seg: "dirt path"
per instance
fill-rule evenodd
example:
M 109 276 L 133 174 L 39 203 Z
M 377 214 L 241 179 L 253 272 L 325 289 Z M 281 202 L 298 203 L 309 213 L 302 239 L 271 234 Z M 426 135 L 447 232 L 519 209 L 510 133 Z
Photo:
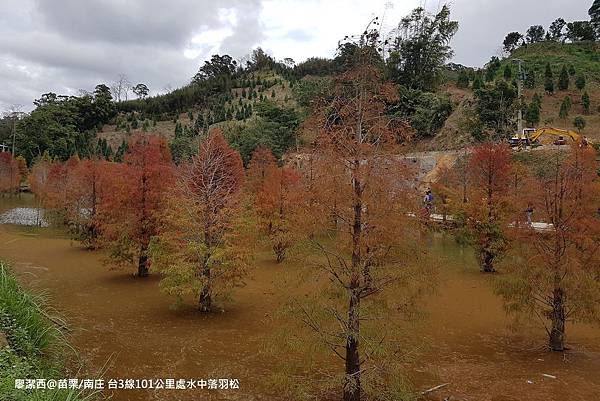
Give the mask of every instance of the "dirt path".
M 169 400 L 279 400 L 263 381 L 272 364 L 257 352 L 260 341 L 271 331 L 264 318 L 278 307 L 284 286 L 282 268 L 265 259 L 258 259 L 256 272 L 246 287 L 239 291 L 225 313 L 206 316 L 197 315 L 191 307 L 171 310 L 172 299 L 159 292 L 157 277 L 142 281 L 127 273 L 109 270 L 100 263 L 100 255 L 80 249 L 65 238 L 52 238 L 57 232 L 0 226 L 0 257 L 13 262 L 23 281 L 35 288 L 48 290 L 55 307 L 64 312 L 73 328 L 72 340 L 93 372 L 109 362 L 104 378 L 190 378 L 229 377 L 240 379 L 240 391 L 210 392 L 206 390 L 149 392 L 128 390 L 114 393 L 114 401 Z M 451 384 L 430 395 L 432 399 L 507 401 L 592 401 L 600 398 L 600 331 L 583 326 L 569 327 L 568 339 L 573 350 L 564 355 L 547 353 L 544 349 L 544 332 L 531 328 L 518 335 L 508 331 L 509 322 L 492 290 L 489 279 L 477 272 L 470 253 L 455 245 L 444 243 L 434 249 L 439 253 L 443 268 L 438 292 L 427 300 L 428 317 L 424 323 L 422 335 L 429 347 L 407 368 L 416 388 L 425 389 L 446 382 Z

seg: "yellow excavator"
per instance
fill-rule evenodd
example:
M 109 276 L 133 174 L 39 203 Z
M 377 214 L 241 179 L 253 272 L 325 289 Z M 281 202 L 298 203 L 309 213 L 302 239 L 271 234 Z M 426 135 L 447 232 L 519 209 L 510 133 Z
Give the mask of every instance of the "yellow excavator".
M 544 127 L 540 128 L 525 128 L 522 133 L 514 136 L 508 141 L 511 147 L 516 148 L 534 146 L 538 146 L 540 145 L 538 140 L 543 136 L 552 136 L 556 138 L 553 143 L 556 145 L 565 145 L 567 137 L 576 142 L 582 141 L 582 143 L 587 141 L 585 137 L 583 139 L 579 133 L 571 130 L 566 130 L 549 127 Z

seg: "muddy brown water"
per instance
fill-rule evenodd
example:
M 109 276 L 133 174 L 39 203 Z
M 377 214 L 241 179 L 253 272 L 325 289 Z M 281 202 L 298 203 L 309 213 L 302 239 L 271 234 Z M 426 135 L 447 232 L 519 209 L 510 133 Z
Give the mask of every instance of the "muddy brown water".
M 60 230 L 4 226 L 0 226 L 0 258 L 9 260 L 26 286 L 49 293 L 51 305 L 65 316 L 72 331 L 70 337 L 89 373 L 101 372 L 104 378 L 156 379 L 161 378 L 235 378 L 240 380 L 240 389 L 223 391 L 195 390 L 125 390 L 112 392 L 112 399 L 118 401 L 165 400 L 280 400 L 276 391 L 268 387 L 265 380 L 274 364 L 256 350 L 271 331 L 267 318 L 279 307 L 285 282 L 281 267 L 274 264 L 268 254 L 256 259 L 256 268 L 246 287 L 236 292 L 234 301 L 226 304 L 226 312 L 200 316 L 192 307 L 172 308 L 173 299 L 158 291 L 158 278 L 136 279 L 128 272 L 110 270 L 101 263 L 102 254 L 86 251 L 70 241 Z M 448 239 L 435 239 L 431 248 L 439 257 L 442 271 L 437 291 L 425 301 L 426 317 L 419 330 L 426 346 L 406 368 L 416 390 L 422 390 L 446 383 L 450 384 L 428 395 L 431 400 L 545 401 L 552 400 L 600 401 L 600 329 L 582 325 L 568 327 L 568 340 L 571 350 L 563 354 L 546 352 L 544 331 L 532 323 L 514 330 L 492 288 L 492 278 L 478 273 L 471 251 Z

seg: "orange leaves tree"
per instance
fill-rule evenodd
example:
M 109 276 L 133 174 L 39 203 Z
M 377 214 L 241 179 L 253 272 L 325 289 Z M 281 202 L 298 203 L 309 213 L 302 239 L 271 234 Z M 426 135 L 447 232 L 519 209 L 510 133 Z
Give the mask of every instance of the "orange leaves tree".
M 343 361 L 343 369 L 333 391 L 342 387 L 343 401 L 358 401 L 362 399 L 387 399 L 396 397 L 397 370 L 401 341 L 396 325 L 407 305 L 414 305 L 414 291 L 422 283 L 428 267 L 416 261 L 423 255 L 414 248 L 419 246 L 414 237 L 418 232 L 408 214 L 414 210 L 416 194 L 409 187 L 413 175 L 399 153 L 409 134 L 409 127 L 387 115 L 388 105 L 396 100 L 397 89 L 383 80 L 377 64 L 377 53 L 372 42 L 375 34 L 368 32 L 352 50 L 352 68 L 337 77 L 327 98 L 323 98 L 308 122 L 317 134 L 309 171 L 303 185 L 311 187 L 311 193 L 301 203 L 298 221 L 311 230 L 308 241 L 311 250 L 318 254 L 307 257 L 314 267 L 313 276 L 324 288 L 318 287 L 311 296 L 299 299 L 291 305 L 316 340 L 318 349 L 328 349 Z M 321 398 L 333 397 L 329 393 Z
M 267 176 L 268 171 L 276 167 L 277 165 L 277 161 L 269 148 L 259 147 L 253 151 L 251 159 L 248 165 L 247 178 L 246 186 L 251 194 L 256 195 L 260 190 Z
M 161 287 L 165 292 L 177 296 L 179 300 L 188 295 L 196 297 L 199 310 L 203 312 L 213 311 L 215 307 L 215 298 L 227 294 L 233 287 L 242 285 L 247 266 L 248 254 L 244 250 L 247 245 L 244 240 L 245 235 L 243 211 L 240 198 L 244 175 L 242 160 L 238 152 L 231 149 L 219 131 L 213 131 L 200 143 L 198 155 L 193 157 L 191 161 L 180 166 L 173 194 L 169 197 L 167 209 L 164 214 L 164 232 L 156 238 L 152 246 L 153 259 L 164 275 Z
M 270 149 L 258 148 L 253 154 L 247 174 L 248 188 L 253 196 L 255 209 L 259 217 L 262 230 L 268 238 L 276 257 L 277 262 L 281 263 L 285 258 L 287 250 L 295 243 L 295 231 L 291 229 L 301 193 L 299 172 L 287 167 L 278 167 Z
M 260 191 L 257 198 L 257 208 L 264 227 L 270 241 L 278 263 L 281 263 L 285 258 L 287 250 L 295 243 L 295 235 L 291 225 L 299 223 L 294 221 L 295 211 L 297 207 L 300 193 L 300 187 L 299 182 L 300 176 L 295 170 L 285 167 L 276 167 L 268 171 L 266 178 Z
M 68 222 L 71 234 L 76 239 L 80 241 L 87 247 L 92 249 L 97 247 L 100 233 L 100 224 L 99 211 L 104 198 L 109 195 L 106 190 L 106 186 L 108 163 L 102 160 L 96 159 L 83 159 L 70 171 L 67 181 L 66 201 L 68 213 Z
M 528 201 L 535 211 L 536 219 L 552 225 L 545 230 L 536 230 L 527 226 L 516 227 L 511 231 L 518 240 L 513 248 L 511 258 L 507 258 L 503 265 L 507 273 L 499 283 L 498 291 L 504 299 L 507 310 L 516 314 L 537 317 L 545 326 L 549 340 L 549 349 L 562 352 L 565 348 L 565 334 L 566 322 L 600 322 L 600 222 L 598 214 L 598 202 L 600 198 L 600 190 L 595 153 L 592 149 L 574 146 L 568 157 L 562 152 L 556 153 L 529 181 L 528 190 L 531 194 Z
M 159 233 L 160 215 L 164 208 L 166 196 L 172 188 L 173 178 L 173 167 L 170 152 L 165 138 L 149 135 L 137 135 L 131 138 L 128 150 L 124 157 L 124 163 L 111 165 L 106 175 L 105 190 L 107 195 L 99 206 L 99 220 L 103 240 L 110 250 L 110 259 L 118 264 L 137 263 L 137 275 L 142 278 L 149 275 L 148 248 L 151 238 Z
M 9 152 L 0 152 L 0 193 L 4 194 L 9 193 L 17 193 L 19 189 L 21 179 L 21 175 L 18 162 Z
M 48 157 L 43 156 L 39 158 L 33 166 L 27 180 L 31 191 L 36 197 L 39 205 L 44 205 L 46 197 L 46 185 L 48 181 L 48 178 L 51 165 L 51 162 Z
M 473 244 L 479 260 L 482 271 L 487 272 L 495 272 L 494 264 L 506 251 L 508 242 L 505 232 L 505 226 L 509 223 L 506 219 L 508 215 L 507 210 L 509 206 L 508 197 L 511 175 L 511 152 L 506 144 L 488 142 L 475 147 L 470 155 L 468 167 L 471 178 L 471 190 L 466 211 L 468 218 L 468 225 L 473 235 Z
M 80 241 L 88 248 L 96 248 L 100 232 L 99 212 L 107 184 L 107 171 L 109 163 L 95 159 L 87 159 L 79 160 L 78 156 L 73 156 L 66 162 L 50 161 L 48 157 L 42 157 L 33 165 L 29 180 L 30 188 L 46 211 L 59 217 L 61 221 L 67 225 L 70 233 L 73 238 Z

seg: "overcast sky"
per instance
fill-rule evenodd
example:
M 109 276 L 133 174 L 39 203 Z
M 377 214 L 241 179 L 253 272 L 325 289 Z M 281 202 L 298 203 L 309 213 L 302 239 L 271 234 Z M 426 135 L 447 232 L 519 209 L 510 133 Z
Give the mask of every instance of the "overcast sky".
M 414 7 L 425 3 L 427 10 L 436 11 L 444 1 L 434 0 L 265 0 L 3 0 L 0 16 L 0 112 L 13 104 L 23 104 L 26 110 L 32 110 L 32 100 L 49 91 L 61 94 L 77 94 L 79 89 L 90 90 L 98 83 L 112 84 L 120 73 L 126 74 L 132 83 L 145 82 L 154 94 L 186 84 L 203 62 L 213 54 L 229 54 L 237 58 L 260 46 L 279 60 L 289 56 L 298 62 L 312 56 L 332 57 L 339 39 L 348 34 L 360 33 L 372 16 L 384 16 L 384 27 L 391 28 Z M 455 51 L 454 62 L 480 67 L 493 55 L 498 54 L 505 34 L 514 30 L 524 32 L 530 25 L 541 24 L 546 27 L 559 16 L 567 20 L 586 19 L 592 0 L 451 0 L 452 17 L 460 22 L 460 29 L 452 44 Z

